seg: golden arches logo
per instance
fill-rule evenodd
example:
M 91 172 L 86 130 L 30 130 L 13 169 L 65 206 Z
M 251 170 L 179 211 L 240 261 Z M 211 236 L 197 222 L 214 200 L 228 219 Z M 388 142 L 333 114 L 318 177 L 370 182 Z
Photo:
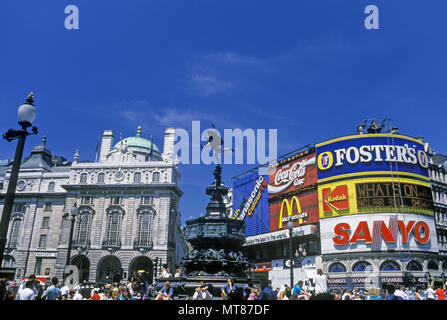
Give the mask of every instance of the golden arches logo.
M 289 217 L 292 216 L 293 208 L 293 204 L 295 203 L 297 208 L 297 212 L 298 214 L 301 213 L 301 208 L 300 203 L 297 197 L 295 196 L 293 196 L 290 201 L 290 203 L 288 199 L 284 199 L 282 202 L 280 210 L 279 223 L 279 229 L 282 229 L 283 225 L 283 220 L 282 222 L 284 207 L 288 208 L 287 209 L 287 212 Z M 299 222 L 302 223 L 302 219 L 299 219 Z

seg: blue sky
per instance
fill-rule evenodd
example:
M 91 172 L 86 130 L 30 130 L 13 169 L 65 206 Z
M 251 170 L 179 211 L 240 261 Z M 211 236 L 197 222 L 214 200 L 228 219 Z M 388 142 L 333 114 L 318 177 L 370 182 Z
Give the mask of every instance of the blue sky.
M 135 135 L 137 126 L 141 124 L 145 137 L 153 136 L 156 143 L 161 149 L 164 128 L 177 127 L 190 130 L 192 120 L 200 120 L 205 127 L 212 123 L 221 128 L 278 128 L 278 153 L 283 154 L 304 145 L 355 132 L 357 124 L 364 118 L 390 118 L 403 134 L 423 136 L 441 153 L 447 152 L 445 130 L 447 95 L 446 91 L 447 51 L 445 16 L 447 5 L 445 1 L 380 0 L 306 1 L 282 0 L 225 0 L 156 1 L 150 0 L 5 0 L 0 2 L 0 128 L 3 133 L 16 124 L 16 110 L 30 91 L 34 91 L 38 116 L 34 124 L 40 128 L 40 134 L 27 139 L 25 155 L 46 135 L 51 152 L 72 159 L 75 149 L 79 148 L 81 160 L 94 160 L 97 139 L 105 129 L 113 129 L 116 138 Z M 204 212 L 208 198 L 204 192 L 212 177 L 212 168 L 202 165 L 181 165 L 183 197 L 181 203 L 183 221 Z M 80 12 L 80 29 L 68 31 L 64 28 L 65 5 L 76 4 Z M 365 7 L 370 4 L 378 5 L 380 16 L 380 30 L 365 30 Z M 251 167 L 244 165 L 225 165 L 223 171 L 225 184 L 231 185 L 231 177 Z M 0 144 L 0 159 L 12 158 L 16 145 L 3 140 Z

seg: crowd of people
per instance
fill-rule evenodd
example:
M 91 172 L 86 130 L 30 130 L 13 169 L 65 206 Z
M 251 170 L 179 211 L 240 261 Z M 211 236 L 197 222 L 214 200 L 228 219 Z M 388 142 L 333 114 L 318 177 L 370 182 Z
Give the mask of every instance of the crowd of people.
M 421 287 L 411 288 L 400 285 L 389 284 L 382 288 L 375 287 L 335 290 L 329 290 L 327 276 L 319 269 L 315 278 L 315 286 L 311 288 L 304 285 L 300 279 L 292 288 L 285 284 L 279 288 L 273 289 L 271 282 L 264 282 L 259 286 L 249 279 L 243 286 L 235 283 L 234 279 L 228 278 L 225 285 L 220 288 L 215 288 L 212 283 L 201 281 L 194 291 L 193 296 L 183 296 L 182 299 L 203 300 L 221 299 L 226 300 L 445 300 L 445 284 L 434 286 L 432 282 L 426 289 Z M 158 277 L 166 280 L 161 289 L 156 290 L 146 273 L 136 273 L 124 284 L 120 283 L 98 284 L 94 285 L 83 282 L 70 289 L 67 285 L 60 285 L 56 277 L 52 278 L 50 283 L 44 284 L 33 275 L 24 280 L 15 288 L 14 282 L 8 282 L 4 279 L 0 279 L 0 301 L 9 300 L 167 300 L 180 299 L 174 295 L 174 288 L 168 279 L 182 277 L 182 270 L 178 269 L 173 276 L 168 268 L 163 268 Z

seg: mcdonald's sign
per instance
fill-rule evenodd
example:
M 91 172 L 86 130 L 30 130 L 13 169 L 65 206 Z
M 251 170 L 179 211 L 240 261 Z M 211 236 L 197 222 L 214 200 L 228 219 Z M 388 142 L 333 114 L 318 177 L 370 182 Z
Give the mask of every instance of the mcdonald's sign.
M 300 203 L 297 197 L 298 196 L 293 196 L 289 201 L 287 198 L 282 201 L 279 218 L 279 229 L 282 229 L 284 223 L 290 221 L 294 221 L 298 220 L 298 223 L 301 224 L 303 223 L 303 219 L 308 217 L 306 212 L 302 212 Z M 293 216 L 293 205 L 295 204 L 297 215 Z M 285 208 L 287 209 L 287 215 L 285 218 L 283 214 Z
M 319 223 L 318 202 L 318 195 L 315 189 L 309 191 L 303 192 L 298 195 L 290 195 L 288 197 L 269 202 L 270 220 L 270 232 L 272 232 L 287 229 L 287 222 L 292 221 L 295 226 Z

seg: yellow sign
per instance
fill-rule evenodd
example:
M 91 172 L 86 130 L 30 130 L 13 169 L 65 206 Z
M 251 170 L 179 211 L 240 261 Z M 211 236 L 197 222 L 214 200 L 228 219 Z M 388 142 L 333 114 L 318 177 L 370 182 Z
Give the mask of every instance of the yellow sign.
M 349 215 L 369 213 L 394 212 L 394 211 L 403 213 L 407 212 L 411 213 L 415 213 L 432 216 L 433 214 L 432 210 L 422 209 L 422 205 L 415 203 L 411 206 L 406 205 L 405 191 L 412 186 L 419 186 L 431 188 L 429 184 L 415 179 L 401 177 L 400 179 L 387 177 L 375 177 L 371 178 L 347 179 L 342 181 L 326 183 L 318 185 L 319 211 L 320 219 L 330 218 Z M 344 210 L 325 210 L 324 203 L 325 199 L 323 191 L 328 189 L 333 190 L 342 185 L 347 187 L 347 196 L 349 203 L 348 209 Z M 389 206 L 386 201 L 392 201 L 395 197 L 395 209 Z M 421 199 L 416 199 L 414 195 L 412 201 L 417 201 L 421 202 Z M 385 198 L 391 192 L 391 200 Z M 388 191 L 383 186 L 390 187 Z M 401 195 L 398 191 L 402 189 Z M 382 185 L 382 189 L 377 188 Z M 395 195 L 393 197 L 393 189 Z M 428 189 L 421 189 L 423 191 Z M 357 201 L 363 201 L 360 203 Z
M 295 202 L 296 206 L 298 215 L 301 214 L 301 208 L 300 203 L 297 197 L 293 196 L 290 201 L 290 203 L 288 199 L 284 199 L 282 202 L 280 210 L 279 223 L 279 229 L 282 229 L 283 225 L 283 215 L 284 207 L 288 208 L 287 209 L 288 217 L 292 216 L 293 209 L 293 205 Z M 299 224 L 303 224 L 303 218 L 299 218 Z

